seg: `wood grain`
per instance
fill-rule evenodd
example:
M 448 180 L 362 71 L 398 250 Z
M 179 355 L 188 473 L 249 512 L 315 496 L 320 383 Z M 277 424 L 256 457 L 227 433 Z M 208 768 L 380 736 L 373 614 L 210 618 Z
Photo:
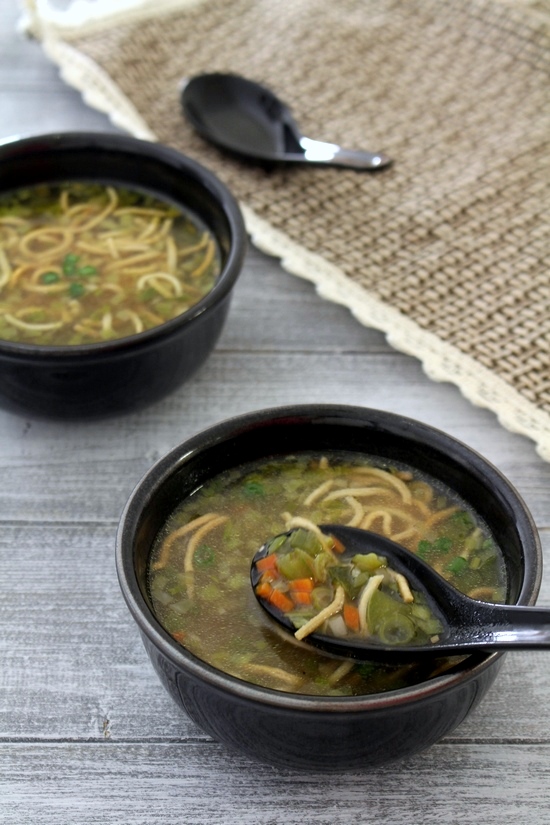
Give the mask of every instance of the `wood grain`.
M 244 825 L 347 825 L 355 822 L 430 825 L 483 823 L 487 825 L 529 825 L 548 822 L 547 790 L 550 779 L 550 769 L 543 745 L 495 748 L 489 745 L 473 744 L 462 747 L 442 744 L 412 759 L 362 775 L 349 773 L 332 782 L 316 774 L 287 772 L 253 764 L 239 754 L 229 753 L 214 743 L 197 742 L 192 744 L 161 743 L 120 745 L 109 743 L 99 745 L 69 743 L 47 746 L 11 745 L 12 764 L 4 778 L 6 804 L 18 825 L 50 825 L 64 820 L 72 825 L 102 823 L 158 823 L 177 822 L 198 825 L 214 822 Z M 497 785 L 493 779 L 497 775 L 503 778 Z M 71 818 L 60 819 L 61 811 Z

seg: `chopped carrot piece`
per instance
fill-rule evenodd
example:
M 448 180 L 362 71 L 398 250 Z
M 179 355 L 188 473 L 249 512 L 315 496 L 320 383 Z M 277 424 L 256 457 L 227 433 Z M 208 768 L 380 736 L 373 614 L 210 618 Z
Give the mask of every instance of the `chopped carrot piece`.
M 360 626 L 359 616 L 359 612 L 357 608 L 353 605 L 349 603 L 346 603 L 343 608 L 343 615 L 344 621 L 346 625 L 350 630 L 354 631 L 358 631 Z
M 261 572 L 271 569 L 277 569 L 277 559 L 276 554 L 273 553 L 261 559 L 256 562 L 256 568 Z
M 281 591 L 276 589 L 273 589 L 269 597 L 269 601 L 276 607 L 283 612 L 289 612 L 294 608 L 294 604 L 292 600 Z
M 183 631 L 177 631 L 172 633 L 172 636 L 178 643 L 183 644 L 185 640 L 185 635 Z
M 333 543 L 332 550 L 340 554 L 344 552 L 345 548 L 345 547 L 342 542 L 335 537 L 336 536 L 331 536 L 332 541 Z
M 313 590 L 314 586 L 313 580 L 310 578 L 302 578 L 300 579 L 296 579 L 289 581 L 289 587 L 291 591 L 300 591 L 304 592 L 309 593 Z
M 272 585 L 268 582 L 262 582 L 257 585 L 255 589 L 255 593 L 260 597 L 265 599 L 269 599 L 273 590 Z
M 276 580 L 280 577 L 277 571 L 274 568 L 264 571 L 260 577 L 259 582 L 272 582 Z
M 300 606 L 304 606 L 312 604 L 312 598 L 310 593 L 305 591 L 299 590 L 291 590 L 290 594 L 293 601 L 295 605 Z

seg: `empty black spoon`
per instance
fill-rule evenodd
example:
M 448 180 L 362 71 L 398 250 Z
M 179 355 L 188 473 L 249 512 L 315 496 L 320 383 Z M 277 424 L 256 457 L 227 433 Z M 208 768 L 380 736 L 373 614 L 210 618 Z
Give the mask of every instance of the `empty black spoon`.
M 314 632 L 305 637 L 305 641 L 329 652 L 358 659 L 367 659 L 396 657 L 400 659 L 426 654 L 433 656 L 509 649 L 550 648 L 550 608 L 543 608 L 496 604 L 474 600 L 459 592 L 419 557 L 393 541 L 377 534 L 357 528 L 329 524 L 320 526 L 322 532 L 332 535 L 344 545 L 345 549 L 339 558 L 346 560 L 357 554 L 375 553 L 386 558 L 389 566 L 406 577 L 412 589 L 424 594 L 432 611 L 442 623 L 443 629 L 437 641 L 421 645 L 408 645 L 382 644 L 372 639 L 355 636 L 339 637 Z M 296 628 L 288 618 L 269 601 L 256 595 L 259 602 L 269 615 L 287 630 L 294 633 Z M 257 568 L 258 561 L 273 552 L 273 540 L 269 540 L 254 556 L 251 567 L 251 580 L 254 590 L 262 574 Z
M 182 90 L 182 103 L 185 116 L 202 137 L 225 149 L 238 154 L 266 161 L 276 161 L 319 164 L 344 167 L 358 170 L 378 170 L 390 164 L 391 160 L 381 152 L 376 153 L 344 149 L 335 144 L 313 140 L 302 135 L 287 106 L 266 87 L 235 74 L 214 73 L 198 75 L 189 80 Z

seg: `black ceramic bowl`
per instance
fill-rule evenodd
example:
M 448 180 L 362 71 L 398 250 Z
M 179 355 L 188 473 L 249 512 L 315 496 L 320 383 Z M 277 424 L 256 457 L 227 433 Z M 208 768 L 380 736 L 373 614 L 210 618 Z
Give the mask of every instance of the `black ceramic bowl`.
M 241 269 L 246 246 L 246 234 L 238 205 L 225 186 L 210 172 L 192 160 L 165 146 L 124 136 L 98 133 L 68 133 L 41 136 L 9 141 L 0 146 L 0 193 L 44 182 L 93 181 L 137 189 L 195 213 L 215 235 L 221 249 L 222 271 L 213 289 L 193 307 L 178 317 L 146 332 L 107 342 L 73 346 L 50 346 L 0 341 L 0 403 L 11 409 L 58 417 L 94 417 L 132 410 L 163 397 L 190 377 L 203 363 L 215 345 L 226 319 L 233 287 Z
M 155 619 L 146 587 L 146 564 L 155 536 L 176 504 L 213 475 L 249 460 L 301 450 L 350 450 L 408 463 L 447 484 L 469 502 L 486 521 L 506 556 L 509 580 L 508 601 L 525 605 L 534 603 L 541 578 L 541 550 L 536 530 L 524 503 L 501 473 L 470 448 L 427 425 L 386 412 L 345 406 L 297 406 L 254 412 L 216 425 L 182 444 L 153 466 L 134 491 L 122 516 L 117 539 L 117 568 L 122 591 L 159 677 L 172 696 L 196 723 L 215 738 L 275 766 L 326 771 L 367 768 L 426 749 L 458 725 L 478 703 L 496 677 L 503 659 L 503 653 L 471 655 L 446 674 L 412 687 L 361 697 L 318 697 L 279 692 L 241 681 L 209 666 L 177 644 Z

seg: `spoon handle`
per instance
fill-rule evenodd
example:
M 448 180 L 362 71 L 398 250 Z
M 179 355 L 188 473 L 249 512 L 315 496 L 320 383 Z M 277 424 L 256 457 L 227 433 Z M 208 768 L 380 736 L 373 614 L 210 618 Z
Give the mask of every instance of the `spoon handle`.
M 362 150 L 353 150 L 345 149 L 335 144 L 320 141 L 302 137 L 299 142 L 304 152 L 303 160 L 307 162 L 349 168 L 356 170 L 373 170 L 380 169 L 391 164 L 392 160 L 382 152 L 375 153 Z
M 380 152 L 374 153 L 357 150 L 349 150 L 339 147 L 338 152 L 334 155 L 333 165 L 358 170 L 375 170 L 390 165 L 392 162 L 388 156 Z
M 550 608 L 517 606 L 485 603 L 479 603 L 479 624 L 474 627 L 463 626 L 461 634 L 466 642 L 474 648 L 477 644 L 485 648 L 498 649 L 520 649 L 533 648 L 546 649 L 550 648 Z M 461 640 L 457 638 L 456 641 L 458 646 Z

